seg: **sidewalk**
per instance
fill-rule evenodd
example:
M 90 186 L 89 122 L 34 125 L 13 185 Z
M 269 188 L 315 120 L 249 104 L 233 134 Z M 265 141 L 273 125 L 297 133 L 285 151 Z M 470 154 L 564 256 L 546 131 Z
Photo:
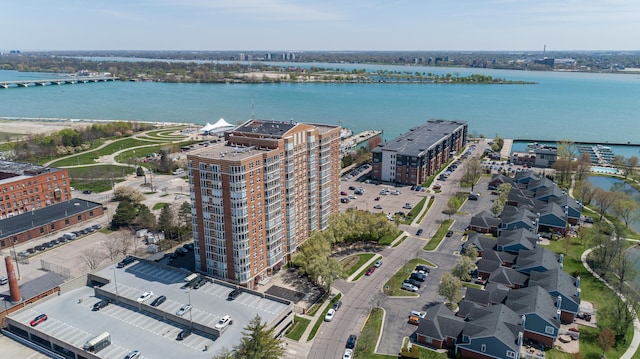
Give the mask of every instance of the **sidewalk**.
M 311 320 L 309 324 L 302 335 L 299 342 L 283 337 L 282 343 L 283 342 L 285 350 L 284 358 L 299 359 L 307 358 L 312 347 L 313 343 L 313 340 L 306 341 L 313 328 L 317 320 L 322 320 L 322 316 L 325 310 L 330 304 L 332 300 L 325 300 L 320 306 L 320 307 L 312 317 L 305 314 L 296 314 L 300 317 Z M 340 293 L 337 289 L 331 287 L 331 293 L 330 298 L 331 298 Z

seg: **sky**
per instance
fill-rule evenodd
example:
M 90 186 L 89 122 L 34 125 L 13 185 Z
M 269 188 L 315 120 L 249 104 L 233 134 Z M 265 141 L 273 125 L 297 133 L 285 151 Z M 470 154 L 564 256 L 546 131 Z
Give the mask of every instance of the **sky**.
M 234 50 L 335 51 L 397 51 L 408 50 L 431 51 L 541 51 L 546 44 L 548 51 L 581 50 L 640 50 L 640 0 L 314 0 L 12 0 L 3 2 L 1 7 L 2 29 L 0 33 L 0 50 L 40 51 L 46 50 Z

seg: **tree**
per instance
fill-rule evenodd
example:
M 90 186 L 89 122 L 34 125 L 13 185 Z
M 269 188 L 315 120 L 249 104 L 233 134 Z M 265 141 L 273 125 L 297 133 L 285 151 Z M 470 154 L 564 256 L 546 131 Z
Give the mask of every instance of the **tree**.
M 600 216 L 601 221 L 604 215 L 617 199 L 619 196 L 617 192 L 613 192 L 604 190 L 600 188 L 596 188 L 594 191 L 593 198 L 595 203 L 598 208 Z
M 604 328 L 600 333 L 597 340 L 598 344 L 598 345 L 603 351 L 603 357 L 605 353 L 605 352 L 609 350 L 615 343 L 615 336 L 612 330 L 608 328 Z
M 618 192 L 618 199 L 612 203 L 611 209 L 614 215 L 615 216 L 623 220 L 627 229 L 630 223 L 637 221 L 638 217 L 637 213 L 639 206 L 637 202 L 628 194 L 623 192 Z
M 243 329 L 241 339 L 237 349 L 238 357 L 242 358 L 263 359 L 277 359 L 283 356 L 286 351 L 280 346 L 281 341 L 275 337 L 275 328 L 267 328 L 267 324 L 262 322 L 260 316 L 256 315 Z
M 463 256 L 469 257 L 469 258 L 472 262 L 476 260 L 478 256 L 479 253 L 476 247 L 472 245 L 473 246 L 468 246 L 465 250 Z
M 576 151 L 574 142 L 569 140 L 561 140 L 558 147 L 557 154 L 557 158 L 552 167 L 555 169 L 558 176 L 558 181 L 561 185 L 569 180 L 569 174 L 572 170 L 574 166 L 573 160 L 576 156 L 575 155 Z
M 132 203 L 128 200 L 124 200 L 119 203 L 115 213 L 112 219 L 111 225 L 112 229 L 116 229 L 131 224 L 135 219 L 137 214 L 136 209 Z
M 185 227 L 188 228 L 188 231 L 191 231 L 192 223 L 192 217 L 191 206 L 188 202 L 184 201 L 180 206 L 178 212 L 178 219 L 180 223 L 180 225 Z
M 142 204 L 136 206 L 137 210 L 137 214 L 135 219 L 133 223 L 141 227 L 141 228 L 145 228 L 151 230 L 155 230 L 157 227 L 157 221 L 156 217 L 146 205 Z
M 579 181 L 575 184 L 573 192 L 575 198 L 581 201 L 584 206 L 589 205 L 593 199 L 593 195 L 594 189 L 592 184 L 588 181 Z
M 107 235 L 106 239 L 101 243 L 105 250 L 106 256 L 110 259 L 108 260 L 114 261 L 120 255 L 121 251 L 119 239 L 114 235 Z
M 80 261 L 86 265 L 89 269 L 91 271 L 95 270 L 105 258 L 105 254 L 96 246 L 92 246 L 84 250 L 80 253 L 79 257 Z
M 450 220 L 452 215 L 456 213 L 458 208 L 458 202 L 456 197 L 454 196 L 448 198 L 448 200 L 445 209 L 444 208 L 443 213 L 447 214 Z
M 463 167 L 464 170 L 462 176 L 461 181 L 461 185 L 471 187 L 471 191 L 473 191 L 475 185 L 481 176 L 482 176 L 483 170 L 481 161 L 479 157 L 475 156 L 468 159 Z
M 628 158 L 627 158 L 625 162 L 625 168 L 624 175 L 626 179 L 629 176 L 633 176 L 635 170 L 638 166 L 639 162 L 639 160 L 637 156 L 633 156 Z
M 118 231 L 116 236 L 118 240 L 118 246 L 119 250 L 123 255 L 127 255 L 129 252 L 133 244 L 133 237 L 131 233 L 127 230 L 122 229 Z M 135 248 L 134 250 L 134 255 L 135 253 Z
M 462 281 L 468 282 L 471 278 L 471 272 L 475 267 L 471 260 L 469 256 L 460 256 L 457 261 L 455 265 L 451 272 L 452 275 L 458 278 Z
M 463 298 L 461 291 L 462 287 L 462 284 L 459 278 L 455 277 L 449 272 L 445 272 L 442 276 L 438 291 L 438 294 L 446 298 L 450 308 L 456 306 L 459 301 Z
M 583 152 L 578 159 L 576 167 L 576 180 L 581 181 L 591 172 L 592 162 L 589 153 L 585 152 Z
M 164 231 L 167 238 L 171 238 L 171 235 L 175 226 L 175 218 L 174 214 L 170 205 L 167 205 L 162 208 L 158 217 L 158 228 L 163 231 Z
M 136 204 L 144 201 L 146 197 L 141 191 L 135 188 L 130 187 L 126 186 L 116 186 L 113 191 L 113 201 L 122 201 L 126 200 Z

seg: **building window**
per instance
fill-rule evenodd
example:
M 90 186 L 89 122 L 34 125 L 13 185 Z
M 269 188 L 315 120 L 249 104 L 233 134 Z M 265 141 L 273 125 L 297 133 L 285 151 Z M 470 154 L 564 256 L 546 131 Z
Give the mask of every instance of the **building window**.
M 82 216 L 80 215 L 78 215 L 77 218 L 78 221 L 82 221 Z
M 481 346 L 481 350 L 482 352 L 486 352 L 486 344 L 482 344 Z
M 546 326 L 545 329 L 545 333 L 547 334 L 551 334 L 552 336 L 555 332 L 555 331 L 554 327 L 550 326 Z
M 69 219 L 65 219 L 65 225 L 69 226 L 68 225 L 70 224 Z
M 89 216 L 92 217 L 94 216 L 93 211 L 89 211 Z
M 43 234 L 44 232 L 44 227 L 40 227 L 40 234 Z
M 55 224 L 53 223 L 50 224 L 50 229 L 53 230 L 55 229 Z
M 516 353 L 513 351 L 507 351 L 506 354 L 507 358 L 516 358 Z

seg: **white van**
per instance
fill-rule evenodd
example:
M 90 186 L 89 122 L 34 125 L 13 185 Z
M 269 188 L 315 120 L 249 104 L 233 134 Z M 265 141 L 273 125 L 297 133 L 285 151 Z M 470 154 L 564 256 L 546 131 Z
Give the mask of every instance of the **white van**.
M 0 276 L 0 285 L 4 285 L 8 283 L 8 279 L 6 277 Z

